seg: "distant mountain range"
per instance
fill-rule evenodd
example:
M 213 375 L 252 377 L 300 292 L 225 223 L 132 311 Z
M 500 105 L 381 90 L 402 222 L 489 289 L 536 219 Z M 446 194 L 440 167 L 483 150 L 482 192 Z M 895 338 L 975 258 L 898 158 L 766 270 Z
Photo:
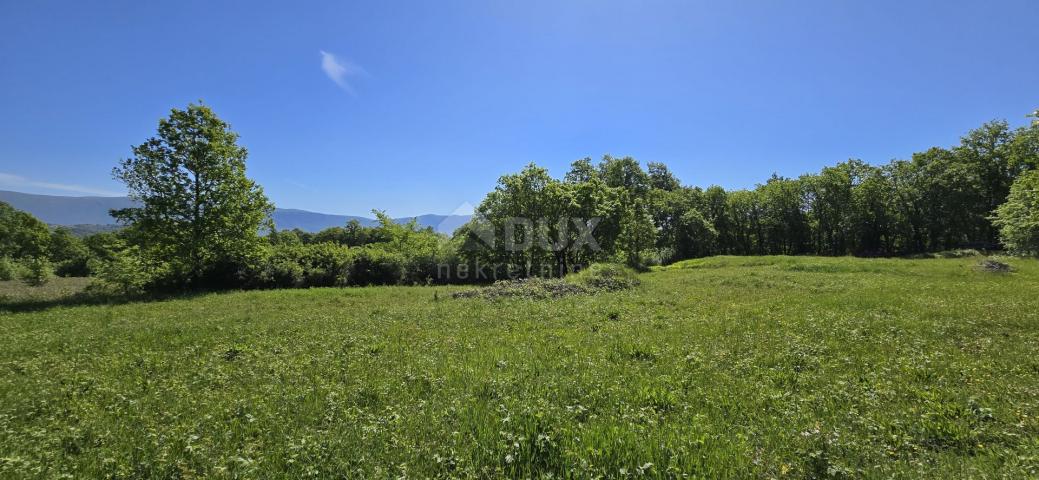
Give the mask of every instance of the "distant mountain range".
M 109 210 L 133 207 L 134 203 L 128 197 L 82 197 L 42 195 L 0 190 L 0 202 L 5 202 L 17 209 L 28 212 L 48 224 L 75 227 L 77 231 L 102 231 L 114 228 L 116 221 L 108 214 Z M 344 226 L 351 220 L 357 219 L 364 227 L 377 225 L 377 220 L 367 217 L 327 214 L 295 209 L 285 209 L 277 208 L 272 215 L 277 229 L 299 229 L 310 232 L 314 232 L 334 226 Z M 433 227 L 436 232 L 450 234 L 469 220 L 470 215 L 445 215 L 428 214 L 415 217 L 396 218 L 395 221 L 403 223 L 415 218 L 421 227 Z

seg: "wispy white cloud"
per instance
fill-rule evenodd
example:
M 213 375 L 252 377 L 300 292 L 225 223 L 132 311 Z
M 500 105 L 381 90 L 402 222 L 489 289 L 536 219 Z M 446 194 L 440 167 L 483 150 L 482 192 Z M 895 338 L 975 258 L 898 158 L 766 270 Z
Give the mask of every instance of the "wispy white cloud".
M 321 67 L 325 74 L 334 82 L 344 90 L 352 95 L 356 94 L 352 86 L 347 80 L 351 77 L 367 75 L 367 72 L 360 66 L 348 61 L 341 59 L 330 53 L 321 50 L 320 53 L 322 58 Z
M 106 196 L 120 196 L 125 195 L 125 192 L 118 192 L 71 184 L 66 184 L 35 181 L 18 175 L 0 172 L 0 187 L 20 189 L 42 189 L 83 194 L 87 195 Z

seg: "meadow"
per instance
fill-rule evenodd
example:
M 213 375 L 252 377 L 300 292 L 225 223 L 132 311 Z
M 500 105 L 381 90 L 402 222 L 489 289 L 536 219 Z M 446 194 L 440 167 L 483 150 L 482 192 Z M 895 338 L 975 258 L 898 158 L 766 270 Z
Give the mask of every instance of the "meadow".
M 1039 260 L 1010 259 L 1012 274 L 977 270 L 977 258 L 907 260 L 804 257 L 714 257 L 681 262 L 640 275 L 643 284 L 631 290 L 551 299 L 450 297 L 465 287 L 396 287 L 328 288 L 217 293 L 156 301 L 87 305 L 53 302 L 0 304 L 0 478 L 381 478 L 385 477 L 942 478 L 1018 478 L 1039 476 Z

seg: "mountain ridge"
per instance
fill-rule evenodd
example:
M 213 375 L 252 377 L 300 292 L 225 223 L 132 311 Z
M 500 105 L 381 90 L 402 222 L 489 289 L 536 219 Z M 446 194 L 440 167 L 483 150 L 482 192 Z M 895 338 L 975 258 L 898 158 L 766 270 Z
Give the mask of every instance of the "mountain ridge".
M 96 225 L 102 227 L 116 225 L 115 219 L 108 214 L 109 210 L 135 206 L 134 202 L 127 197 L 67 196 L 34 194 L 5 190 L 0 190 L 0 202 L 8 203 L 14 208 L 28 212 L 47 224 L 63 226 L 73 226 Z M 351 220 L 356 220 L 364 226 L 373 226 L 379 224 L 376 219 L 361 216 L 329 214 L 291 208 L 276 208 L 272 216 L 277 229 L 298 229 L 310 232 L 315 232 L 329 227 L 344 226 Z M 425 214 L 423 215 L 395 218 L 396 222 L 403 223 L 415 219 L 420 227 L 431 227 L 437 232 L 450 235 L 456 229 L 468 221 L 471 215 L 451 215 Z

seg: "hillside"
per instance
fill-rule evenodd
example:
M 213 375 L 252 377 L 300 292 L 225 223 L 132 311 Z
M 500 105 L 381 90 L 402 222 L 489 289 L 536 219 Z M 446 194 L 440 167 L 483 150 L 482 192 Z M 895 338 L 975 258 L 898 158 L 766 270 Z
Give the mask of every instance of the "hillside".
M 1039 422 L 1039 261 L 1016 259 L 1014 274 L 992 274 L 974 269 L 978 259 L 906 260 L 803 257 L 717 257 L 684 262 L 642 275 L 643 284 L 634 291 L 537 301 L 450 299 L 454 287 L 389 287 L 233 292 L 153 302 L 95 305 L 16 304 L 0 310 L 5 346 L 0 352 L 0 445 L 4 446 L 0 477 L 101 477 L 378 478 L 403 475 L 416 478 L 572 478 L 637 476 L 675 478 L 1034 478 L 1037 473 Z
M 127 197 L 81 197 L 42 195 L 0 190 L 0 202 L 8 203 L 15 208 L 32 214 L 46 223 L 53 225 L 78 226 L 77 231 L 108 231 L 115 222 L 108 212 L 113 209 L 127 208 L 134 205 Z M 276 208 L 272 216 L 277 229 L 299 229 L 310 232 L 315 232 L 329 227 L 342 226 L 352 220 L 357 220 L 364 226 L 372 226 L 378 223 L 375 219 L 367 217 L 317 213 L 304 210 Z M 433 228 L 440 233 L 449 234 L 469 220 L 469 215 L 442 215 L 429 214 L 416 217 L 420 226 Z M 409 222 L 413 217 L 403 217 L 394 219 L 399 222 Z

